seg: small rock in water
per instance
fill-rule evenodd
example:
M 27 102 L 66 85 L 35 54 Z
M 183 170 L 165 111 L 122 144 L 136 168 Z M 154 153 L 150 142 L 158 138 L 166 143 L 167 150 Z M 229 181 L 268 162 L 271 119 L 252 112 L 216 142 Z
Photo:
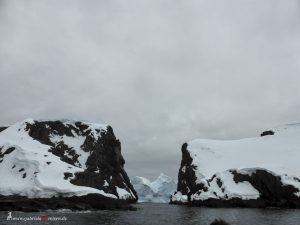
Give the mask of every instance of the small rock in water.
M 217 219 L 213 221 L 210 225 L 231 225 L 226 222 L 222 220 L 217 220 Z

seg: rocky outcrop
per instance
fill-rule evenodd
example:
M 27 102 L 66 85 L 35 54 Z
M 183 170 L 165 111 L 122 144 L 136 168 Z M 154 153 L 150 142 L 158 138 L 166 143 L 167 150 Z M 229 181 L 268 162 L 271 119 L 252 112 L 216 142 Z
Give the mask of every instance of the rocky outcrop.
M 8 127 L 0 127 L 0 132 L 1 132 L 7 128 Z
M 125 161 L 121 153 L 121 143 L 115 136 L 113 130 L 110 126 L 94 124 L 80 121 L 61 120 L 49 121 L 36 121 L 28 119 L 5 129 L 0 134 L 0 161 L 0 173 L 8 172 L 12 175 L 6 179 L 12 179 L 24 186 L 24 191 L 15 184 L 10 187 L 0 184 L 0 210 L 9 210 L 4 205 L 10 205 L 14 211 L 15 208 L 28 209 L 32 204 L 32 209 L 35 210 L 40 207 L 41 209 L 50 208 L 81 208 L 86 209 L 123 208 L 129 203 L 136 202 L 138 197 L 124 168 Z
M 197 168 L 196 166 L 192 164 L 193 160 L 189 153 L 187 149 L 188 144 L 184 143 L 181 148 L 182 154 L 182 158 L 180 167 L 178 175 L 177 191 L 181 192 L 181 194 L 186 195 L 187 195 L 191 192 L 196 192 L 199 188 L 196 182 L 197 178 L 195 174 L 195 172 Z
M 177 192 L 171 196 L 170 204 L 187 204 L 191 206 L 222 207 L 277 207 L 300 208 L 300 178 L 294 175 L 300 172 L 297 161 L 300 156 L 297 139 L 300 132 L 300 127 L 296 126 L 276 130 L 277 136 L 267 131 L 259 138 L 248 139 L 235 141 L 223 141 L 197 140 L 183 144 L 182 149 L 182 158 L 178 176 Z M 287 155 L 281 147 L 285 147 L 290 155 Z
M 268 130 L 263 132 L 262 131 L 261 136 L 274 135 L 274 131 L 270 130 Z
M 35 212 L 49 210 L 67 209 L 76 211 L 83 210 L 112 210 L 116 209 L 123 210 L 134 210 L 136 209 L 125 201 L 121 201 L 117 199 L 108 198 L 102 195 L 96 194 L 89 194 L 82 196 L 60 197 L 62 196 L 47 198 L 29 198 L 22 196 L 0 196 L 0 211 L 12 211 Z
M 217 219 L 213 221 L 210 225 L 230 225 L 228 223 L 222 220 L 217 220 Z

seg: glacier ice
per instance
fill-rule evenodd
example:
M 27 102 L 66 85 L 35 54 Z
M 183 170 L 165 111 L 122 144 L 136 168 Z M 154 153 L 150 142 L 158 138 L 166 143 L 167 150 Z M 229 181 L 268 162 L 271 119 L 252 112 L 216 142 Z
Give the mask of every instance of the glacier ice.
M 146 178 L 137 176 L 132 179 L 132 183 L 134 187 L 138 194 L 139 200 L 139 202 L 145 202 L 164 203 L 168 203 L 172 194 L 174 194 L 177 185 L 174 179 L 162 173 L 161 173 L 156 180 L 152 182 Z

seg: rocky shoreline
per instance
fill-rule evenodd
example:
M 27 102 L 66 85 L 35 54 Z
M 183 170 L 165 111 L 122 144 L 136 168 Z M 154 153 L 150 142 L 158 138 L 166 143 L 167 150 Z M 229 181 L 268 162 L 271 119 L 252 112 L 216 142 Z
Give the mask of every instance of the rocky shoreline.
M 38 212 L 40 211 L 51 210 L 68 209 L 73 211 L 88 210 L 136 210 L 128 201 L 124 200 L 117 199 L 113 199 L 97 194 L 89 194 L 84 196 L 59 197 L 43 198 L 29 198 L 22 196 L 0 196 L 0 211 L 13 211 L 34 212 Z

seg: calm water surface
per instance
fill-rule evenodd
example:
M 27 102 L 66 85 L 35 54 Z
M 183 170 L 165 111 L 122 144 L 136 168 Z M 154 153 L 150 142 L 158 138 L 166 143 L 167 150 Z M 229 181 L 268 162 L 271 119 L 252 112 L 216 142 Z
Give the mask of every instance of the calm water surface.
M 243 209 L 235 208 L 225 209 L 203 208 L 195 208 L 165 204 L 142 203 L 135 206 L 139 209 L 136 211 L 107 211 L 85 212 L 75 212 L 57 211 L 38 213 L 32 213 L 12 212 L 12 217 L 36 217 L 40 216 L 59 217 L 65 217 L 67 221 L 7 221 L 8 212 L 0 212 L 0 225 L 19 224 L 62 224 L 66 225 L 70 224 L 83 225 L 94 225 L 98 224 L 119 225 L 153 225 L 151 224 L 168 225 L 208 225 L 215 219 L 222 219 L 233 225 L 300 225 L 300 210 L 288 209 Z

